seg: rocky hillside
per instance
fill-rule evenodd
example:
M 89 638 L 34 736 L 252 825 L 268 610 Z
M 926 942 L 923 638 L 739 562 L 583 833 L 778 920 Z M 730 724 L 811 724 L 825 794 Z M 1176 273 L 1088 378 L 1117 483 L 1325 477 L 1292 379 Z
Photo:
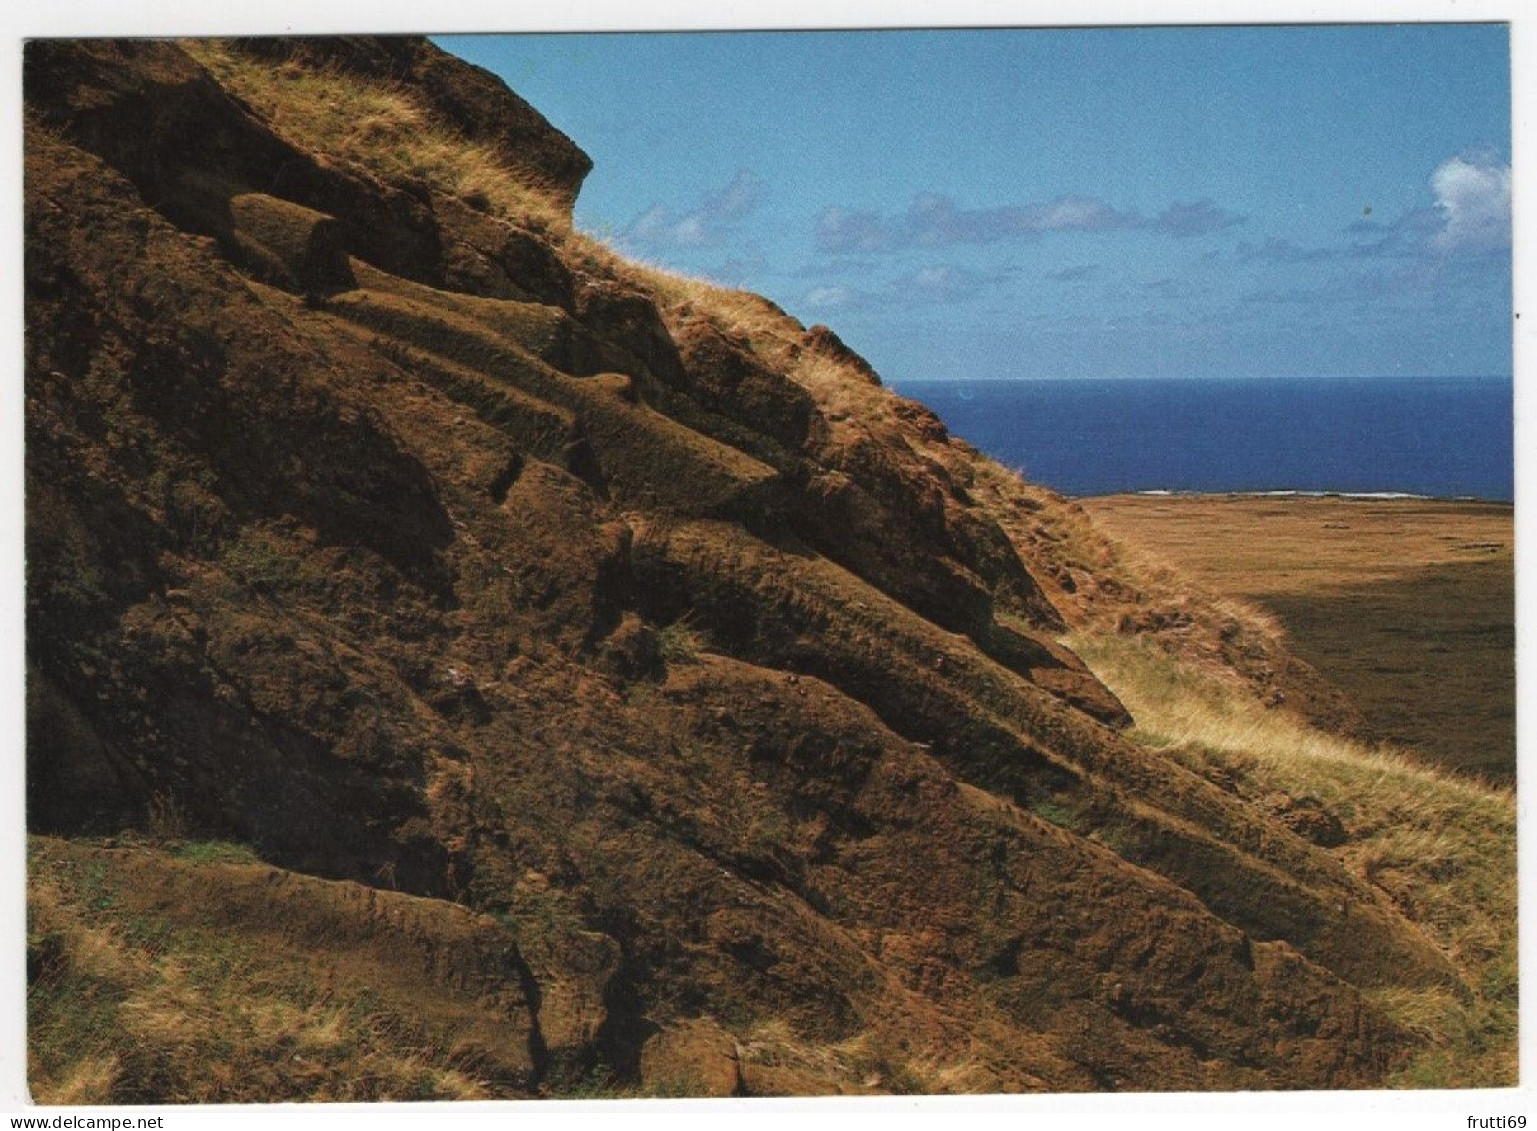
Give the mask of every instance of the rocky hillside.
M 987 462 L 920 406 L 893 396 L 829 328 L 806 328 L 768 303 L 632 266 L 570 228 L 569 209 L 590 161 L 496 79 L 416 39 L 219 42 L 32 42 L 26 55 L 27 595 L 34 1088 L 82 1100 L 575 1094 L 587 1089 L 675 1094 L 1348 1087 L 1381 1083 L 1417 1041 L 1362 996 L 1386 989 L 1467 993 L 1444 950 L 1332 850 L 1338 829 L 1306 807 L 1256 804 L 1231 784 L 1127 738 L 1130 715 L 1058 637 L 1095 617 L 1203 653 L 1251 691 L 1329 706 L 1327 689 L 1242 618 L 1161 604 L 1117 573 L 1079 515 Z M 190 1017 L 244 1017 L 259 1072 L 213 1068 Z M 85 984 L 132 1048 L 88 1040 L 60 1003 Z M 368 1040 L 325 1044 L 326 1008 L 368 1029 Z

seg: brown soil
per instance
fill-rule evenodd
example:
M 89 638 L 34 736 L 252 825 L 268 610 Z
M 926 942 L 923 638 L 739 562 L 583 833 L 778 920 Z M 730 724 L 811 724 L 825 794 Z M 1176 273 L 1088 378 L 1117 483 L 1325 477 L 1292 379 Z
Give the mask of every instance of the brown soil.
M 1360 706 L 1372 736 L 1404 747 L 1433 763 L 1512 782 L 1515 774 L 1514 588 L 1512 509 L 1507 505 L 1439 501 L 1288 498 L 1114 496 L 1083 501 L 1098 525 L 1108 533 L 1160 555 L 1193 579 L 1272 611 L 1284 625 L 1292 649 L 1319 669 Z
M 834 336 L 739 295 L 757 333 L 550 229 L 299 145 L 170 42 L 31 43 L 27 58 L 28 804 L 43 858 L 92 868 L 129 911 L 230 936 L 320 976 L 426 988 L 425 1020 L 491 1095 L 561 1095 L 587 1087 L 704 1092 L 1353 1087 L 1381 1082 L 1415 1042 L 1366 1003 L 1363 987 L 1459 987 L 1445 954 L 1311 833 L 1123 736 L 1125 709 L 1054 636 L 1070 622 L 1115 614 L 1130 632 L 1198 625 L 1195 638 L 1258 692 L 1317 685 L 1268 635 L 1198 602 L 1176 607 L 1105 568 L 1076 577 L 1075 513 L 993 468 L 919 407 L 894 397 Z M 484 133 L 486 120 L 463 110 L 486 79 L 431 48 L 360 44 L 338 61 L 302 50 L 271 66 L 420 86 L 424 127 Z M 143 841 L 81 841 L 165 822 L 181 837 L 237 840 L 267 863 L 188 868 Z M 565 138 L 523 114 L 506 176 L 537 166 L 573 193 L 584 167 Z M 92 1101 L 183 1099 L 184 1078 L 142 1055 L 102 1070 Z M 31 940 L 59 986 L 78 959 L 44 931 Z

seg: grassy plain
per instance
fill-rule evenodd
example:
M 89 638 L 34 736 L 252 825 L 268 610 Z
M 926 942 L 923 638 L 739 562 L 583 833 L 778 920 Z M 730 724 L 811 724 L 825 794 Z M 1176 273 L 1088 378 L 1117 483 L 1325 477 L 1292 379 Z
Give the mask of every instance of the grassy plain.
M 1382 891 L 1447 952 L 1464 977 L 1462 989 L 1375 990 L 1374 1003 L 1427 1043 L 1391 1084 L 1413 1087 L 1476 1087 L 1515 1083 L 1517 1000 L 1514 772 L 1515 748 L 1513 516 L 1509 505 L 1442 501 L 1240 496 L 1119 496 L 1081 500 L 1099 530 L 1120 543 L 1122 551 L 1176 571 L 1217 599 L 1247 604 L 1274 623 L 1295 653 L 1314 665 L 1364 711 L 1374 743 L 1317 730 L 1289 711 L 1268 709 L 1195 663 L 1182 661 L 1140 637 L 1081 631 L 1068 641 L 1133 712 L 1137 739 L 1258 801 L 1281 794 L 1311 796 L 1340 817 L 1349 836 L 1339 853 L 1348 868 Z
M 1355 702 L 1365 714 L 1373 736 L 1442 766 L 1472 771 L 1502 782 L 1513 781 L 1515 762 L 1514 606 L 1513 513 L 1509 505 L 1410 499 L 1393 500 L 1222 495 L 1198 496 L 1118 496 L 1082 500 L 1098 526 L 1108 534 L 1156 555 L 1206 588 L 1256 604 L 1279 619 L 1296 654 L 1311 663 Z

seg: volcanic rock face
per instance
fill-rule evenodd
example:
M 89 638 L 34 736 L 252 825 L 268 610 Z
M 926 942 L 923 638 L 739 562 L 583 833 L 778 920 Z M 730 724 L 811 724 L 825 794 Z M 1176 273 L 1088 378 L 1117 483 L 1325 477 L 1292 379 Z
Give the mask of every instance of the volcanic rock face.
M 772 358 L 703 304 L 667 300 L 622 264 L 422 183 L 393 183 L 287 138 L 177 44 L 95 42 L 30 45 L 26 179 L 29 819 L 34 832 L 110 833 L 171 802 L 198 833 L 244 842 L 281 870 L 269 900 L 243 872 L 210 895 L 174 868 L 145 881 L 168 907 L 264 924 L 290 949 L 352 948 L 399 986 L 426 969 L 504 1094 L 553 1094 L 599 1067 L 615 1079 L 717 1094 L 961 1086 L 991 1090 L 1368 1086 L 1392 1066 L 1404 1039 L 1363 1004 L 1358 986 L 1451 980 L 1445 960 L 1302 829 L 1121 738 L 1123 707 L 1052 634 L 1063 624 L 1015 542 L 967 489 L 970 453 L 926 411 L 892 397 L 830 330 L 806 331 L 763 303 L 789 344 Z M 443 126 L 494 146 L 513 177 L 533 175 L 569 205 L 590 162 L 496 80 L 418 40 L 342 40 L 227 45 L 247 61 L 402 83 Z M 890 1050 L 885 1076 L 848 1070 L 851 1041 Z

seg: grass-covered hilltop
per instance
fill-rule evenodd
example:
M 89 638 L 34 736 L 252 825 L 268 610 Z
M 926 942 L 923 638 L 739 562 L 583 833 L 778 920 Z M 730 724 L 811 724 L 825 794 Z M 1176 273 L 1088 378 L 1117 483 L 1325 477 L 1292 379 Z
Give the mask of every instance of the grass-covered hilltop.
M 29 1080 L 39 1102 L 85 1103 L 1505 1085 L 1515 1081 L 1515 820 L 1513 795 L 1367 745 L 1362 715 L 1249 606 L 1212 596 L 1097 530 L 1084 509 L 993 464 L 918 404 L 896 397 L 832 329 L 805 326 L 764 299 L 636 265 L 571 226 L 587 156 L 493 77 L 418 39 L 31 42 L 25 60 Z

